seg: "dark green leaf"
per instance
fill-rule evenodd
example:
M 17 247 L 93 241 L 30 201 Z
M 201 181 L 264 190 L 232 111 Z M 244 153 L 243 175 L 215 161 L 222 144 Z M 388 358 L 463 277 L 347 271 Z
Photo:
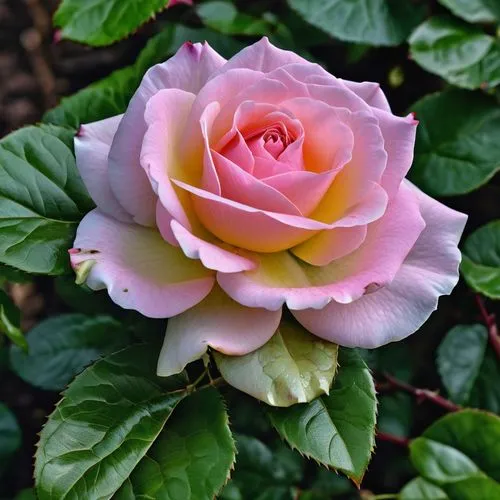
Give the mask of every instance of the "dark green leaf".
M 268 33 L 272 27 L 269 22 L 261 18 L 253 17 L 245 13 L 239 12 L 235 6 L 230 2 L 222 0 L 215 0 L 202 3 L 196 9 L 198 14 L 206 26 L 227 35 L 264 35 Z
M 403 42 L 418 23 L 423 19 L 424 9 L 420 6 L 414 5 L 410 2 L 403 2 L 399 0 L 372 0 L 368 2 L 364 0 L 325 0 L 320 3 L 313 0 L 288 0 L 289 5 L 311 24 L 323 30 L 332 36 L 341 40 L 362 43 L 379 46 L 388 45 L 397 45 Z
M 27 283 L 31 281 L 32 277 L 28 274 L 24 272 L 7 265 L 0 263 L 0 283 L 6 281 L 14 283 Z
M 169 0 L 130 0 L 126 3 L 121 0 L 87 0 L 83 2 L 79 0 L 63 0 L 54 16 L 54 22 L 55 26 L 62 28 L 61 34 L 63 38 L 72 40 L 96 46 L 108 45 L 125 37 L 133 32 L 156 14 L 168 6 Z
M 272 422 L 279 433 L 293 448 L 325 465 L 342 471 L 357 483 L 361 482 L 373 450 L 376 418 L 376 402 L 374 384 L 368 369 L 355 350 L 340 349 L 339 361 L 340 367 L 329 395 L 320 397 L 308 404 L 295 405 L 289 408 L 269 408 L 268 412 Z
M 37 500 L 36 497 L 34 489 L 30 488 L 23 490 L 17 494 L 14 500 Z
M 15 344 L 25 351 L 28 349 L 28 344 L 20 328 L 20 311 L 14 304 L 8 295 L 0 288 L 0 335 L 5 334 Z
M 439 373 L 450 398 L 459 405 L 467 402 L 483 361 L 488 339 L 488 333 L 485 327 L 479 324 L 472 325 L 457 325 L 449 331 L 439 347 L 437 353 L 437 365 Z
M 478 469 L 496 481 L 500 481 L 500 469 L 498 465 L 498 457 L 500 457 L 500 417 L 475 410 L 463 410 L 445 416 L 437 421 L 424 431 L 422 437 L 456 450 L 466 457 L 476 465 Z
M 194 393 L 180 403 L 166 426 L 141 461 L 133 471 L 128 480 L 113 498 L 119 500 L 142 498 L 160 498 L 164 500 L 195 500 L 205 498 L 214 498 L 228 479 L 235 457 L 235 448 L 229 427 L 227 414 L 220 396 L 216 390 L 212 388 Z
M 0 474 L 3 468 L 6 464 L 8 459 L 21 445 L 21 431 L 15 417 L 9 409 L 4 404 L 0 403 Z
M 169 379 L 161 380 L 155 374 L 157 351 L 146 345 L 134 345 L 98 361 L 77 377 L 65 392 L 63 398 L 41 432 L 36 458 L 35 473 L 37 492 L 40 500 L 59 500 L 63 498 L 109 498 L 120 489 L 135 468 L 148 453 L 176 406 L 187 394 L 183 391 L 169 394 L 165 392 Z
M 472 390 L 469 402 L 471 406 L 491 411 L 500 415 L 500 385 L 498 382 L 500 379 L 500 364 L 496 355 L 490 346 L 488 349 L 475 384 Z
M 488 181 L 500 169 L 500 142 L 498 138 L 500 131 L 500 107 L 491 99 L 483 95 L 459 90 L 452 90 L 424 97 L 412 107 L 420 123 L 417 132 L 414 163 L 410 173 L 410 179 L 426 192 L 436 196 L 445 196 L 463 194 L 473 191 Z
M 412 463 L 422 476 L 432 482 L 440 485 L 454 482 L 469 478 L 483 475 L 475 463 L 466 455 L 454 447 L 424 437 L 420 437 L 413 440 L 410 445 L 410 455 Z
M 13 346 L 10 353 L 11 367 L 24 380 L 33 385 L 44 389 L 58 391 L 64 388 L 70 380 L 84 368 L 101 356 L 117 351 L 131 342 L 131 335 L 120 323 L 108 316 L 100 316 L 92 317 L 79 314 L 68 314 L 51 318 L 41 322 L 27 335 L 29 347 L 29 354 L 24 353 L 21 349 Z
M 439 2 L 450 9 L 456 16 L 460 17 L 469 22 L 475 23 L 494 22 L 495 18 L 494 14 L 488 8 L 483 0 L 439 0 Z
M 401 437 L 406 437 L 409 435 L 413 419 L 413 402 L 410 395 L 403 393 L 396 393 L 394 394 L 387 394 L 379 395 L 378 425 L 378 429 L 384 432 Z
M 491 500 L 500 498 L 500 484 L 487 477 L 475 477 L 446 485 L 444 488 L 451 500 L 478 500 L 480 499 Z
M 226 381 L 238 389 L 260 400 L 275 406 L 289 406 L 299 402 L 308 402 L 320 395 L 328 392 L 336 371 L 338 346 L 313 336 L 296 322 L 282 322 L 273 337 L 262 347 L 244 356 L 229 356 L 214 351 L 213 355 L 219 370 Z
M 483 226 L 478 229 L 471 235 L 466 240 L 463 250 L 463 258 L 461 266 L 461 271 L 468 285 L 474 290 L 493 299 L 500 299 L 500 220 L 497 220 Z
M 2 215 L 0 222 L 0 262 L 27 272 L 49 274 L 60 274 L 69 269 L 67 250 L 71 245 L 78 222 L 86 212 L 92 208 L 92 203 L 77 171 L 71 146 L 72 134 L 66 130 L 55 126 L 27 127 L 9 135 L 0 141 L 0 211 Z
M 449 500 L 449 498 L 444 490 L 423 478 L 421 477 L 417 477 L 408 483 L 402 490 L 399 495 L 399 500 Z

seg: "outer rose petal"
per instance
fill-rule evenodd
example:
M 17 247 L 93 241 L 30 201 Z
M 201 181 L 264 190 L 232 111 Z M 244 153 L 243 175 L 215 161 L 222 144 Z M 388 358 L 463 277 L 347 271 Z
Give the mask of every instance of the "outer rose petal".
M 251 259 L 225 249 L 216 244 L 201 239 L 195 236 L 175 220 L 171 221 L 171 227 L 177 241 L 186 256 L 192 259 L 199 259 L 206 268 L 227 273 L 238 272 L 254 269 L 257 264 Z
M 76 161 L 79 172 L 92 198 L 101 211 L 121 221 L 130 222 L 132 218 L 119 203 L 110 188 L 108 177 L 108 156 L 114 135 L 123 115 L 113 117 L 81 126 L 79 133 L 74 140 Z
M 244 305 L 251 307 L 264 307 L 271 310 L 278 310 L 285 302 L 290 309 L 321 309 L 333 300 L 342 303 L 350 303 L 376 287 L 384 286 L 392 280 L 422 231 L 425 224 L 420 214 L 416 197 L 407 186 L 402 186 L 388 207 L 385 216 L 369 225 L 367 237 L 360 248 L 346 257 L 337 260 L 326 266 L 320 267 L 311 266 L 300 261 L 287 252 L 257 255 L 261 265 L 253 271 L 233 274 L 218 273 L 217 279 L 221 287 L 235 300 Z
M 267 73 L 288 64 L 295 63 L 299 63 L 312 64 L 307 61 L 293 52 L 280 49 L 271 44 L 266 36 L 261 39 L 261 40 L 248 47 L 245 48 L 232 57 L 217 73 L 218 74 L 234 69 L 241 68 L 246 68 Z
M 201 302 L 193 308 L 169 320 L 165 338 L 158 362 L 157 375 L 162 376 L 168 376 L 181 372 L 187 364 L 201 357 L 206 351 L 209 346 L 221 352 L 231 355 L 243 355 L 253 351 L 266 343 L 276 331 L 281 318 L 281 310 L 275 311 L 247 308 L 235 302 L 216 286 L 211 293 Z
M 339 79 L 346 87 L 360 97 L 370 106 L 391 113 L 390 106 L 384 93 L 381 89 L 379 84 L 374 82 L 354 82 L 347 80 Z
M 189 42 L 183 45 L 174 56 L 164 63 L 154 66 L 147 72 L 132 99 L 117 131 L 109 156 L 109 174 L 111 187 L 119 202 L 127 211 L 133 215 L 136 222 L 146 225 L 154 225 L 155 217 L 155 204 L 156 200 L 146 175 L 140 167 L 140 155 L 143 138 L 146 131 L 146 124 L 144 118 L 145 107 L 149 99 L 161 89 L 174 88 L 197 94 L 201 88 L 215 71 L 224 64 L 225 60 L 219 55 L 207 44 L 193 44 Z
M 375 348 L 390 342 L 401 340 L 416 331 L 437 307 L 439 295 L 449 295 L 459 279 L 458 269 L 461 258 L 460 252 L 457 247 L 468 216 L 450 209 L 414 188 L 418 198 L 421 212 L 426 222 L 426 227 L 422 233 L 392 282 L 388 285 L 349 304 L 339 304 L 333 302 L 321 310 L 313 310 L 293 311 L 294 317 L 311 332 L 323 338 L 344 346 L 353 347 Z
M 72 266 L 77 269 L 84 261 L 94 261 L 85 283 L 94 290 L 106 288 L 113 301 L 125 309 L 135 309 L 146 316 L 156 318 L 164 318 L 177 315 L 201 301 L 210 291 L 214 282 L 213 273 L 205 268 L 198 262 L 186 258 L 180 249 L 172 246 L 165 242 L 157 231 L 134 224 L 125 224 L 108 217 L 96 209 L 87 214 L 79 225 L 73 249 L 70 253 Z

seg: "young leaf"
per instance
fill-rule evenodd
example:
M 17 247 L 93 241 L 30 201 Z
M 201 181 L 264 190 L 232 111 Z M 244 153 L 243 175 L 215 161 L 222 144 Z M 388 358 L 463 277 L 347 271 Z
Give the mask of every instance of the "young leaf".
M 66 390 L 63 398 L 41 432 L 35 463 L 35 480 L 39 500 L 58 500 L 62 498 L 109 498 L 119 490 L 132 472 L 149 451 L 177 405 L 187 395 L 183 390 L 168 394 L 165 384 L 170 384 L 169 379 L 161 380 L 155 374 L 157 352 L 146 345 L 134 345 L 99 361 L 79 375 Z
M 414 464 L 422 470 L 434 461 L 443 463 L 444 459 L 442 453 L 449 452 L 450 460 L 444 460 L 444 474 L 452 475 L 455 465 L 460 466 L 461 470 L 473 476 L 478 474 L 470 474 L 472 465 L 478 470 L 496 481 L 500 481 L 500 469 L 498 465 L 498 457 L 500 457 L 500 417 L 495 415 L 474 410 L 462 410 L 445 416 L 437 421 L 424 431 L 421 437 L 411 443 L 411 447 L 413 460 L 415 444 L 424 439 L 434 445 L 427 448 L 426 453 L 419 453 L 419 465 Z M 451 461 L 451 458 L 457 458 L 457 461 Z M 430 462 L 424 463 L 427 459 Z
M 485 354 L 488 338 L 487 330 L 483 325 L 476 324 L 472 325 L 457 325 L 449 331 L 439 347 L 437 353 L 437 365 L 440 376 L 451 400 L 459 404 L 463 404 L 467 402 L 479 372 Z
M 62 28 L 61 35 L 63 39 L 68 39 L 96 46 L 102 46 L 111 44 L 125 37 L 135 31 L 142 25 L 162 10 L 168 7 L 170 0 L 129 0 L 125 2 L 121 0 L 87 0 L 83 2 L 79 0 L 63 0 L 54 16 L 54 25 Z
M 456 16 L 460 17 L 469 22 L 474 23 L 486 23 L 495 21 L 495 17 L 492 11 L 485 5 L 484 0 L 439 0 L 440 3 L 451 10 Z
M 0 262 L 30 273 L 61 274 L 69 269 L 67 250 L 71 245 L 78 222 L 84 214 L 92 208 L 92 202 L 77 172 L 72 149 L 72 133 L 65 129 L 53 126 L 34 127 L 30 126 L 13 133 L 0 140 L 0 210 L 2 214 L 0 221 Z
M 354 349 L 340 349 L 339 360 L 340 367 L 329 395 L 320 397 L 307 404 L 295 405 L 289 408 L 267 408 L 272 423 L 281 436 L 294 448 L 324 465 L 342 471 L 358 484 L 361 482 L 369 462 L 374 446 L 376 411 L 376 401 L 374 383 L 367 367 Z
M 400 500 L 449 500 L 449 498 L 444 490 L 423 478 L 421 477 L 417 477 L 408 483 L 401 491 L 398 498 Z
M 0 288 L 0 335 L 5 334 L 16 345 L 25 352 L 28 350 L 28 344 L 23 334 L 20 329 L 20 311 L 14 304 L 8 295 Z
M 228 356 L 214 351 L 214 358 L 223 377 L 234 387 L 274 406 L 289 406 L 299 402 L 308 402 L 320 395 L 328 392 L 336 370 L 338 346 L 313 336 L 297 323 L 282 322 L 274 335 L 265 345 L 253 352 L 244 356 Z
M 494 39 L 477 28 L 447 17 L 432 17 L 417 28 L 409 40 L 411 57 L 426 70 L 439 75 L 446 79 L 450 74 L 468 67 L 478 62 L 486 55 L 493 44 Z
M 124 326 L 109 316 L 99 316 L 91 317 L 80 314 L 67 314 L 50 318 L 38 324 L 27 336 L 29 347 L 29 354 L 23 352 L 20 348 L 13 346 L 10 353 L 11 368 L 24 380 L 35 386 L 43 389 L 57 391 L 62 390 L 78 372 L 101 356 L 117 351 L 132 342 L 131 336 Z
M 3 469 L 6 464 L 8 459 L 21 445 L 21 431 L 15 417 L 9 409 L 4 404 L 0 403 L 0 475 Z
M 309 23 L 327 32 L 332 36 L 341 40 L 379 46 L 388 46 L 397 45 L 403 42 L 418 23 L 423 19 L 424 9 L 409 2 L 402 2 L 398 0 L 352 0 L 348 2 L 344 0 L 325 0 L 320 3 L 313 0 L 288 0 L 289 5 Z
M 139 498 L 161 498 L 166 500 L 214 498 L 228 479 L 235 460 L 235 447 L 229 427 L 227 413 L 220 396 L 214 388 L 209 388 L 194 393 L 179 403 L 168 423 L 144 457 L 133 471 L 128 479 L 113 498 L 117 500 L 123 500 Z
M 493 299 L 500 299 L 500 220 L 497 220 L 483 226 L 478 229 L 471 235 L 466 240 L 463 250 L 463 257 L 461 267 L 461 271 L 468 285 L 474 290 Z
M 468 193 L 486 183 L 500 168 L 500 142 L 498 138 L 500 131 L 500 107 L 489 97 L 460 90 L 452 90 L 427 96 L 416 103 L 412 108 L 420 122 L 417 132 L 414 163 L 410 172 L 410 179 L 426 192 L 435 196 L 448 196 Z

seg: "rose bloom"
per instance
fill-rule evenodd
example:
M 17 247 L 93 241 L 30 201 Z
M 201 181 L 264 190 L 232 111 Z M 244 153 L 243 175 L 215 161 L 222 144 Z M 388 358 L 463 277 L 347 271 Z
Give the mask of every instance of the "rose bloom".
M 284 305 L 311 334 L 343 346 L 372 348 L 404 338 L 419 328 L 437 306 L 439 296 L 450 293 L 457 281 L 460 255 L 457 245 L 467 218 L 432 199 L 404 179 L 412 163 L 417 122 L 412 115 L 395 117 L 378 83 L 356 83 L 337 78 L 295 54 L 275 47 L 265 38 L 226 61 L 207 44 L 185 43 L 171 59 L 149 69 L 124 114 L 83 126 L 75 140 L 77 167 L 97 207 L 84 217 L 69 255 L 80 280 L 95 290 L 106 288 L 114 303 L 153 318 L 170 318 L 157 372 L 164 377 L 178 372 L 211 348 L 229 355 L 244 355 L 264 345 L 278 329 Z

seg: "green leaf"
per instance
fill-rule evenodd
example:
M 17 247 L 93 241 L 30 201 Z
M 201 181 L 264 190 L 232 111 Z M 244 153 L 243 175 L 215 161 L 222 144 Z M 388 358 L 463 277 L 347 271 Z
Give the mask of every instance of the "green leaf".
M 320 395 L 328 392 L 336 370 L 338 345 L 324 341 L 312 335 L 296 322 L 282 322 L 273 337 L 262 347 L 244 356 L 229 356 L 214 351 L 214 358 L 223 377 L 234 387 L 274 406 L 289 406 L 299 402 L 308 402 Z
M 4 404 L 0 403 L 0 474 L 6 464 L 8 459 L 20 446 L 22 437 L 20 428 L 14 415 Z
M 496 481 L 500 481 L 500 469 L 498 465 L 498 457 L 500 457 L 500 416 L 469 409 L 452 413 L 441 418 L 425 430 L 421 437 L 414 441 L 411 446 L 417 441 L 424 438 L 433 442 L 455 450 L 468 459 L 481 471 Z M 444 465 L 452 470 L 455 464 L 450 461 Z M 436 458 L 429 453 L 430 460 Z M 465 461 L 461 461 L 462 466 Z
M 0 288 L 0 334 L 5 334 L 13 343 L 26 352 L 28 349 L 28 344 L 20 328 L 20 311 L 14 304 L 8 295 Z
M 151 39 L 141 53 L 134 65 L 115 71 L 109 76 L 83 89 L 69 97 L 63 98 L 60 105 L 49 111 L 44 115 L 43 120 L 45 122 L 77 129 L 80 124 L 93 122 L 123 113 L 126 109 L 130 100 L 141 81 L 146 71 L 152 66 L 165 61 L 187 40 L 196 41 L 207 41 L 223 55 L 228 56 L 232 55 L 243 47 L 239 42 L 210 30 L 202 29 L 193 29 L 180 25 L 167 25 L 162 31 Z
M 368 2 L 364 0 L 325 0 L 320 3 L 314 0 L 288 0 L 289 5 L 309 23 L 323 30 L 338 39 L 351 42 L 364 43 L 377 46 L 386 46 L 397 45 L 403 42 L 418 23 L 422 21 L 425 12 L 422 6 L 414 5 L 410 2 L 403 2 L 399 0 L 372 0 Z
M 493 299 L 500 299 L 500 220 L 497 220 L 483 226 L 478 229 L 467 238 L 463 250 L 463 258 L 461 266 L 461 271 L 468 285 L 474 290 Z
M 20 348 L 12 346 L 10 355 L 11 367 L 21 378 L 32 385 L 48 390 L 58 391 L 63 389 L 77 373 L 102 356 L 116 351 L 131 343 L 131 336 L 124 326 L 109 316 L 98 316 L 92 317 L 79 314 L 66 314 L 47 319 L 38 324 L 27 336 L 29 347 L 29 354 L 24 353 Z
M 476 23 L 486 23 L 495 21 L 495 17 L 493 13 L 485 4 L 483 0 L 439 0 L 440 3 L 451 10 L 455 15 L 469 22 Z
M 129 0 L 125 3 L 121 0 L 87 0 L 83 2 L 79 0 L 63 0 L 54 16 L 54 25 L 62 29 L 61 34 L 62 38 L 84 43 L 95 46 L 102 46 L 111 44 L 125 37 L 135 31 L 146 22 L 168 6 L 170 0 Z
M 500 484 L 487 477 L 476 477 L 446 485 L 445 489 L 451 500 L 464 500 L 495 499 L 500 498 Z
M 400 437 L 407 437 L 410 432 L 413 419 L 413 403 L 411 395 L 399 392 L 392 394 L 384 394 L 379 396 L 378 425 L 378 430 Z
M 238 11 L 236 7 L 230 2 L 221 0 L 215 0 L 213 1 L 205 2 L 197 6 L 196 10 L 203 23 L 208 27 L 227 35 L 248 35 L 252 36 L 265 35 L 271 30 L 272 26 L 269 22 Z
M 183 390 L 168 394 L 166 384 L 172 384 L 168 379 L 162 380 L 154 375 L 158 352 L 146 345 L 134 345 L 99 361 L 77 376 L 65 392 L 63 398 L 41 432 L 35 463 L 35 479 L 39 500 L 58 500 L 62 498 L 109 498 L 117 492 L 151 448 L 177 405 L 187 395 Z
M 254 437 L 243 435 L 237 435 L 236 439 L 238 452 L 236 469 L 233 474 L 231 484 L 235 485 L 240 492 L 243 499 L 248 500 L 294 500 L 292 485 L 299 483 L 302 477 L 302 469 L 303 465 L 301 457 L 297 454 L 285 449 L 286 455 L 281 455 Z M 291 461 L 288 453 L 293 455 Z
M 92 202 L 78 174 L 72 150 L 72 133 L 59 127 L 51 126 L 35 127 L 31 126 L 12 133 L 0 141 L 0 211 L 2 215 L 0 222 L 0 262 L 31 273 L 60 274 L 70 269 L 67 250 L 71 245 L 77 225 L 84 214 L 92 208 Z
M 459 404 L 464 404 L 468 401 L 473 386 L 479 373 L 486 349 L 488 340 L 488 333 L 485 327 L 479 324 L 472 325 L 457 325 L 449 331 L 439 347 L 437 353 L 437 365 L 440 376 L 451 400 Z
M 488 410 L 495 413 L 500 414 L 500 385 L 498 382 L 500 379 L 500 364 L 496 355 L 492 348 L 488 347 L 484 360 L 474 386 L 471 393 L 469 404 L 474 407 Z
M 16 496 L 14 500 L 37 500 L 34 489 L 30 488 L 28 488 L 19 492 Z
M 420 123 L 417 132 L 414 163 L 409 178 L 428 194 L 436 196 L 448 196 L 468 193 L 486 183 L 500 168 L 500 142 L 498 138 L 500 131 L 500 108 L 493 100 L 486 96 L 455 89 L 427 96 L 416 103 L 413 108 Z
M 314 459 L 324 465 L 342 471 L 358 484 L 361 482 L 369 462 L 374 446 L 376 411 L 376 400 L 373 380 L 367 367 L 355 350 L 341 348 L 339 358 L 340 367 L 329 395 L 320 397 L 308 404 L 295 405 L 289 408 L 269 408 L 268 412 L 272 423 L 282 437 L 302 454 Z
M 411 57 L 420 65 L 427 70 L 438 75 L 457 86 L 472 89 L 484 86 L 494 87 L 500 83 L 500 45 L 494 39 L 477 28 L 449 17 L 432 17 L 417 28 L 409 40 Z
M 28 274 L 24 272 L 7 265 L 0 263 L 0 285 L 4 281 L 15 283 L 28 283 L 32 281 L 32 277 Z
M 399 500 L 449 500 L 449 498 L 444 490 L 423 478 L 421 477 L 417 477 L 408 483 L 401 491 L 398 497 Z
M 422 437 L 413 440 L 410 445 L 410 457 L 413 464 L 421 475 L 432 482 L 440 485 L 458 481 L 472 477 L 479 476 L 483 474 L 470 458 L 466 455 L 452 446 L 447 445 Z
M 113 498 L 119 500 L 142 498 L 160 498 L 166 500 L 175 500 L 179 499 L 192 500 L 213 498 L 226 482 L 235 459 L 235 448 L 228 422 L 228 417 L 220 395 L 213 387 L 196 392 L 185 399 L 178 405 L 168 423 L 144 457 L 134 470 L 126 482 Z

